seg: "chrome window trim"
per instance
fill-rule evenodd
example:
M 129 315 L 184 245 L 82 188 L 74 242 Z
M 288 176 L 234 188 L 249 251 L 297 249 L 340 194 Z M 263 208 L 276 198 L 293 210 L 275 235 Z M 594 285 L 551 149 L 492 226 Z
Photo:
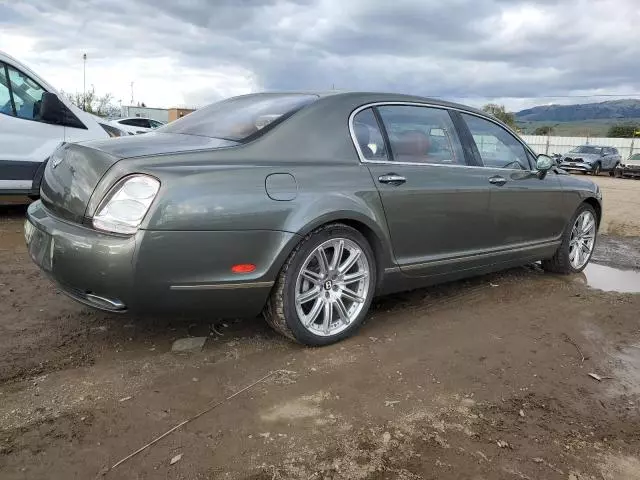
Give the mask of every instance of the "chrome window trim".
M 373 102 L 360 106 L 351 112 L 348 121 L 348 125 L 351 138 L 361 163 L 418 166 L 464 168 L 497 169 L 506 171 L 527 172 L 535 172 L 535 170 L 505 168 L 486 166 L 444 164 L 440 163 L 416 162 L 404 162 L 385 160 L 369 160 L 364 157 L 356 137 L 353 125 L 355 116 L 362 111 L 371 108 L 381 106 L 413 106 L 460 112 L 486 120 L 504 129 L 514 137 L 523 147 L 528 152 L 536 159 L 538 155 L 510 129 L 489 116 L 479 114 L 465 109 L 428 103 L 395 101 L 380 101 L 378 102 Z

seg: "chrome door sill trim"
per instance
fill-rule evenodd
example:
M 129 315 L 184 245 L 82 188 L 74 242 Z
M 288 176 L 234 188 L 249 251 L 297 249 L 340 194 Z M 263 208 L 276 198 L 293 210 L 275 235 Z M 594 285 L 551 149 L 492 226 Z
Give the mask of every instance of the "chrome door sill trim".
M 240 289 L 271 287 L 276 282 L 272 281 L 267 281 L 265 282 L 257 282 L 235 283 L 200 284 L 192 285 L 174 285 L 170 286 L 170 290 L 215 290 Z

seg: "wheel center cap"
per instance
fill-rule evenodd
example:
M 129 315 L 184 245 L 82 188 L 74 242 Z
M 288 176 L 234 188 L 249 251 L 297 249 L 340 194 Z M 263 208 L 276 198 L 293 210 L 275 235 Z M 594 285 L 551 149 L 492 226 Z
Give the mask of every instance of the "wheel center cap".
M 332 289 L 333 285 L 333 282 L 330 280 L 326 280 L 324 284 L 324 289 L 328 291 Z

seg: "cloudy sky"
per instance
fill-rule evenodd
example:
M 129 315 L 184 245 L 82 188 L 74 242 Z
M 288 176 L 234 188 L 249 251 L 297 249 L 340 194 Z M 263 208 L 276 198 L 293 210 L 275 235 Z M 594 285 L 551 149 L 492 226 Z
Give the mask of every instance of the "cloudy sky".
M 636 0 L 0 0 L 0 48 L 29 66 L 56 87 L 69 92 L 83 91 L 82 54 L 87 52 L 87 86 L 94 85 L 98 93 L 112 93 L 117 100 L 130 104 L 132 81 L 134 102 L 144 102 L 149 106 L 199 106 L 226 96 L 262 90 L 345 89 L 394 91 L 441 97 L 477 106 L 489 100 L 501 102 L 513 110 L 537 104 L 600 101 L 606 97 L 561 98 L 567 96 L 640 93 L 640 2 Z

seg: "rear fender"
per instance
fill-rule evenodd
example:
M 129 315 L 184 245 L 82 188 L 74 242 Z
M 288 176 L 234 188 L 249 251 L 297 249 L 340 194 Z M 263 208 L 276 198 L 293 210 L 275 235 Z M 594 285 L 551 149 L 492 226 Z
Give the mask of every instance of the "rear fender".
M 395 266 L 388 231 L 382 229 L 380 225 L 387 226 L 382 211 L 376 212 L 364 203 L 342 195 L 337 195 L 323 198 L 322 202 L 297 211 L 292 215 L 284 229 L 297 234 L 285 245 L 275 261 L 269 274 L 275 278 L 290 254 L 303 239 L 321 226 L 333 223 L 342 223 L 356 228 L 366 237 L 375 253 L 378 270 L 378 286 L 382 281 L 384 271 Z

